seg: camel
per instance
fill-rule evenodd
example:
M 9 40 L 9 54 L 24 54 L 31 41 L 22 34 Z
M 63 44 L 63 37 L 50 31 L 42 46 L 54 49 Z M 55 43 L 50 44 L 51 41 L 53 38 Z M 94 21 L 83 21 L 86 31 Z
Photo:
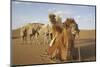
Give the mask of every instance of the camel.
M 26 27 L 22 27 L 20 31 L 21 40 L 26 40 L 27 38 L 27 31 Z
M 80 29 L 79 31 L 78 25 L 73 18 L 68 18 L 64 21 L 66 22 L 63 22 L 63 26 L 64 25 L 66 29 L 71 29 L 71 33 L 70 33 L 72 36 L 71 40 L 70 38 L 71 44 L 70 53 L 72 57 L 73 60 L 75 58 L 74 51 L 75 48 L 74 43 L 75 39 L 77 39 L 79 35 Z
M 39 35 L 38 28 L 35 29 L 33 25 L 31 25 L 33 24 L 29 25 L 27 30 L 28 32 L 28 36 L 30 41 L 31 40 L 37 35 L 38 36 Z
M 77 29 L 72 27 L 75 27 L 72 25 L 76 23 L 69 24 L 69 23 L 67 24 L 71 27 L 66 26 L 66 23 L 62 24 L 63 23 L 58 23 L 55 17 L 57 16 L 54 14 L 49 14 L 49 20 L 52 26 L 51 29 L 53 35 L 53 39 L 51 41 L 50 46 L 47 51 L 49 56 L 50 56 L 51 60 L 53 58 L 60 58 L 58 59 L 65 61 L 63 60 L 67 60 L 70 59 L 71 55 L 72 48 L 71 50 L 72 46 L 73 48 L 74 42 L 73 44 L 74 39 L 73 41 L 73 37 L 72 33 L 74 32 L 75 33 L 74 31 Z
M 24 40 L 31 40 L 37 35 L 38 36 L 39 35 L 38 28 L 35 29 L 33 25 L 29 23 L 29 24 L 26 25 L 22 27 L 20 31 L 21 39 Z
M 37 38 L 39 34 L 38 31 L 33 28 L 31 30 L 32 34 L 31 32 L 29 35 L 30 40 L 32 40 L 37 33 Z
M 64 39 L 64 37 L 69 38 L 65 36 L 67 35 L 63 33 L 65 32 L 63 31 L 67 32 L 64 30 L 67 30 L 62 28 L 64 27 L 59 24 L 61 23 L 57 23 L 56 19 L 54 14 L 49 14 L 49 21 L 50 21 L 52 25 L 52 27 L 51 31 L 52 29 L 53 39 L 50 44 L 52 44 L 48 49 L 48 54 L 49 54 L 51 58 L 58 57 L 59 57 L 60 60 L 66 60 L 67 58 L 67 53 L 66 55 L 67 51 L 67 48 L 65 47 L 67 47 L 65 43 L 67 40 L 68 42 L 68 39 Z

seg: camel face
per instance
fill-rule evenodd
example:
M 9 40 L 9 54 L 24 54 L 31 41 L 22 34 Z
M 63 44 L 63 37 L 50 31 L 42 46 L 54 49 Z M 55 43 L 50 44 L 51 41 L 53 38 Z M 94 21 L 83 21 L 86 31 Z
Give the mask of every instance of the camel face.
M 73 18 L 67 18 L 65 22 L 64 23 L 64 24 L 66 27 L 71 29 L 71 32 L 73 36 L 78 38 L 80 30 L 79 31 L 78 25 Z
M 75 37 L 76 38 L 80 37 L 79 36 L 79 29 L 77 24 L 76 23 L 72 23 L 70 27 L 71 27 L 72 36 L 73 34 Z
M 72 24 L 70 25 L 72 34 L 76 34 L 77 33 L 76 24 Z
M 53 25 L 56 21 L 56 19 L 55 16 L 56 18 L 55 14 L 49 14 L 49 20 Z

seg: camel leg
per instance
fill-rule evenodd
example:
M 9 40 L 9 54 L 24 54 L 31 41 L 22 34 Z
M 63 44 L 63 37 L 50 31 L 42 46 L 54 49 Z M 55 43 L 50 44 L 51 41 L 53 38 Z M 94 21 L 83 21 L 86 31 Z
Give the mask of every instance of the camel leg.
M 61 51 L 61 60 L 63 61 L 67 60 L 67 56 L 66 51 L 67 50 L 63 49 Z
M 81 61 L 81 56 L 80 51 L 80 47 L 78 47 L 78 51 L 79 57 L 79 61 Z

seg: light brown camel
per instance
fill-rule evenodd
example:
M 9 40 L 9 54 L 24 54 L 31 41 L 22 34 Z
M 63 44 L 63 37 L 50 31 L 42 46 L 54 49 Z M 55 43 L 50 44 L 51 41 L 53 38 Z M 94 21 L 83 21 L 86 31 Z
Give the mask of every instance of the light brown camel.
M 57 22 L 54 14 L 49 14 L 49 19 L 52 25 L 52 27 L 51 31 L 52 29 L 53 39 L 50 44 L 52 44 L 48 49 L 48 54 L 49 54 L 51 58 L 57 58 L 57 57 L 61 60 L 67 60 L 68 58 L 68 49 L 69 47 L 68 42 L 69 44 L 68 40 L 70 35 L 68 36 L 69 31 L 68 33 L 67 30 L 62 26 L 58 23 Z
M 51 31 L 52 29 L 53 38 L 50 44 L 51 45 L 48 49 L 48 53 L 51 58 L 59 58 L 61 60 L 66 60 L 70 59 L 71 55 L 71 49 L 73 44 L 73 40 L 72 31 L 73 33 L 75 29 L 71 28 L 69 28 L 73 26 L 70 26 L 74 24 L 70 24 L 69 23 L 70 27 L 67 28 L 67 27 L 64 22 L 64 26 L 62 23 L 59 23 L 57 22 L 55 17 L 57 16 L 54 14 L 49 14 L 49 20 L 51 23 L 52 27 Z
M 70 52 L 71 57 L 72 55 L 72 59 L 76 58 L 75 54 L 74 56 L 75 52 L 74 54 L 75 45 L 74 44 L 75 38 L 78 38 L 80 30 L 79 31 L 78 25 L 73 18 L 67 18 L 63 24 L 66 29 L 71 29 L 71 33 L 70 33 L 72 36 L 71 40 L 70 38 L 71 43 L 70 46 L 71 44 L 70 51 L 69 49 Z

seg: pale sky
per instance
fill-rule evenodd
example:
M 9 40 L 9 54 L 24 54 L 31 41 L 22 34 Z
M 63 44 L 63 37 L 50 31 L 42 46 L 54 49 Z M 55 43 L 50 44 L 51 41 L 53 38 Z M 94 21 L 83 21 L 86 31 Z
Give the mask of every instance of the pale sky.
M 48 13 L 51 12 L 57 13 L 60 14 L 61 18 L 62 16 L 62 20 L 63 22 L 66 18 L 71 17 L 75 19 L 80 29 L 95 29 L 95 22 L 96 24 L 95 19 L 95 6 L 89 6 L 71 5 L 65 4 L 67 5 L 63 4 L 55 4 L 51 3 L 53 4 L 48 3 L 44 3 L 28 2 L 12 1 L 12 29 L 15 29 L 20 27 L 25 24 L 30 23 L 38 22 L 41 23 L 48 23 Z

